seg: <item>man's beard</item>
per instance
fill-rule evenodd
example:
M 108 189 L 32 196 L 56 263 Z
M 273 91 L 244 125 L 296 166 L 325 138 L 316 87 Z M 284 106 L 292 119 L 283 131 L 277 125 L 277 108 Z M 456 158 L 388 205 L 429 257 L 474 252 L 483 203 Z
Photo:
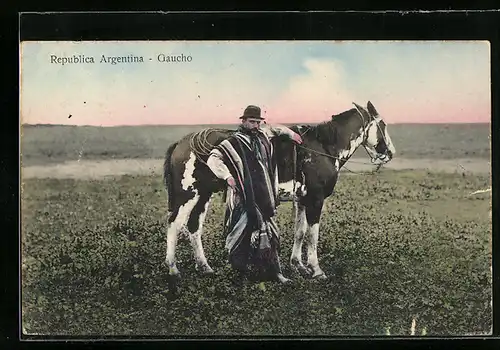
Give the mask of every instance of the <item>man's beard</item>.
M 240 131 L 246 134 L 251 135 L 256 135 L 258 132 L 258 128 L 248 128 L 242 125 L 240 127 Z

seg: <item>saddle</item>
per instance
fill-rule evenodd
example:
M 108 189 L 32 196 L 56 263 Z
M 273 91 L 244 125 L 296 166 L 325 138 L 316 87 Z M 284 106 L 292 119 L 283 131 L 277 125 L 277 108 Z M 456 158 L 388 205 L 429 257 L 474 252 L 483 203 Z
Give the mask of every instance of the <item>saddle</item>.
M 189 136 L 189 145 L 191 150 L 195 155 L 202 163 L 206 164 L 205 160 L 208 156 L 211 151 L 216 145 L 209 142 L 208 139 L 209 135 L 214 132 L 226 132 L 231 130 L 213 128 L 207 128 L 196 132 Z

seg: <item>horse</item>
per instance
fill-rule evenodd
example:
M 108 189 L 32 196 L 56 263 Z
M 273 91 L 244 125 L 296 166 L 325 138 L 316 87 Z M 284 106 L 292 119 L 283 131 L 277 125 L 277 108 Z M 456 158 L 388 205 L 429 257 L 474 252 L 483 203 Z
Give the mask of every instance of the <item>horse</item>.
M 301 124 L 290 126 L 291 130 L 301 135 L 303 143 L 297 146 L 286 136 L 282 135 L 273 138 L 272 142 L 277 158 L 279 188 L 287 192 L 292 183 L 292 196 L 296 197 L 294 243 L 289 262 L 296 271 L 312 278 L 323 279 L 327 278 L 318 261 L 317 248 L 319 237 L 319 222 L 324 201 L 332 194 L 338 180 L 339 172 L 361 144 L 365 149 L 373 163 L 385 164 L 391 160 L 396 152 L 388 131 L 388 126 L 369 100 L 365 108 L 353 102 L 354 107 L 337 115 L 332 115 L 330 120 L 315 125 Z M 169 218 L 167 232 L 167 245 L 165 262 L 169 270 L 169 277 L 180 278 L 180 272 L 176 265 L 175 253 L 179 232 L 187 231 L 194 253 L 195 267 L 202 275 L 215 273 L 208 263 L 201 240 L 204 221 L 213 194 L 227 190 L 227 184 L 215 176 L 206 164 L 210 150 L 236 131 L 227 129 L 205 129 L 198 132 L 188 134 L 168 147 L 163 164 L 164 185 L 167 189 Z M 302 247 L 304 238 L 308 232 L 310 238 L 307 243 L 307 261 L 305 266 L 302 258 Z

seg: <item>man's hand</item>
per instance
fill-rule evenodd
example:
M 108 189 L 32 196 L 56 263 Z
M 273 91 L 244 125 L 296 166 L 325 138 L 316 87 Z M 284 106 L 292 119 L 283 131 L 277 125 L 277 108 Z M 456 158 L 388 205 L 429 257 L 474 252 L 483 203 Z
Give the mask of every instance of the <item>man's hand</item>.
M 302 139 L 300 135 L 296 133 L 294 133 L 292 137 L 292 140 L 298 144 L 302 144 Z
M 231 176 L 232 177 L 227 178 L 227 180 L 226 180 L 228 185 L 234 190 L 236 190 L 236 183 L 235 179 Z

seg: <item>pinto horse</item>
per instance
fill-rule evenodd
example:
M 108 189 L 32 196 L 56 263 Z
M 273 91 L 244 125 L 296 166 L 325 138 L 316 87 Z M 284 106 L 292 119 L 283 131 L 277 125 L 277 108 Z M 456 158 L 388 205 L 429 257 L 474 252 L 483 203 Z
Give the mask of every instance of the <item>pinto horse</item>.
M 395 149 L 388 132 L 387 126 L 370 101 L 365 108 L 353 102 L 356 107 L 331 117 L 331 120 L 315 125 L 294 125 L 289 128 L 302 135 L 303 143 L 295 146 L 286 136 L 279 136 L 272 139 L 278 162 L 278 182 L 281 189 L 287 190 L 291 183 L 295 184 L 292 195 L 297 198 L 294 243 L 289 263 L 299 272 L 314 278 L 326 278 L 326 274 L 320 269 L 317 253 L 319 234 L 319 223 L 324 200 L 332 194 L 341 169 L 361 144 L 364 147 L 373 162 L 378 161 L 382 164 L 389 162 L 395 154 Z M 208 263 L 201 240 L 205 218 L 212 195 L 227 189 L 227 184 L 215 176 L 205 163 L 212 148 L 235 131 L 224 129 L 206 129 L 200 132 L 188 134 L 168 148 L 164 163 L 164 178 L 168 196 L 168 208 L 171 213 L 168 220 L 166 263 L 169 268 L 169 277 L 179 277 L 180 273 L 176 265 L 175 253 L 178 236 L 182 230 L 187 231 L 192 245 L 197 270 L 204 274 L 212 274 L 213 270 Z M 306 233 L 309 233 L 306 265 L 302 259 L 302 247 Z

